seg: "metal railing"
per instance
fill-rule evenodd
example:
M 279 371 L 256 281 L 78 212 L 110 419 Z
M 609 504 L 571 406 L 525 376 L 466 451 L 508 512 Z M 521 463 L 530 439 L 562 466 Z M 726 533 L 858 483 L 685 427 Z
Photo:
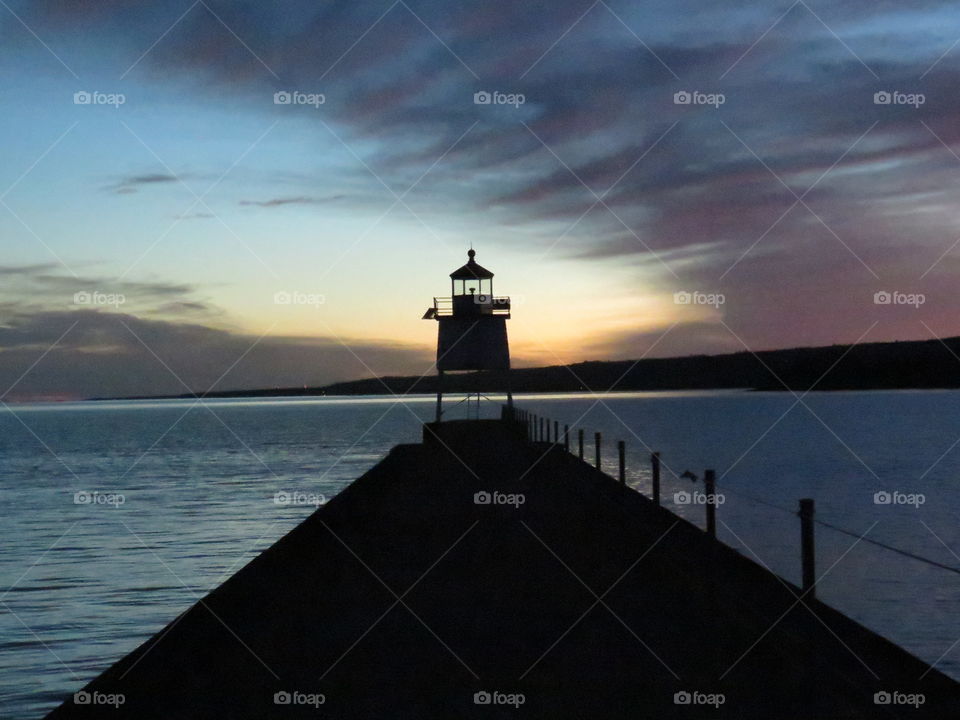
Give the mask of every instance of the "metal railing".
M 483 315 L 492 315 L 509 317 L 511 312 L 511 301 L 509 296 L 496 296 L 476 294 L 452 297 L 434 297 L 434 317 L 448 317 L 453 315 L 455 306 L 458 311 L 463 310 L 468 313 L 472 312 Z
M 798 511 L 725 487 L 724 492 L 731 492 L 746 499 L 798 517 L 800 521 L 802 582 L 803 597 L 814 598 L 816 585 L 814 528 L 815 524 L 938 568 L 960 574 L 960 567 L 949 565 L 864 536 L 865 535 L 825 521 L 816 517 L 814 499 L 800 498 Z M 585 463 L 584 428 L 577 428 L 575 449 L 571 447 L 571 427 L 518 407 L 505 408 L 502 416 L 525 425 L 528 441 L 536 443 L 549 443 L 575 455 Z M 717 505 L 723 502 L 716 489 L 716 472 L 712 469 L 705 469 L 701 478 L 688 471 L 674 477 L 703 482 L 702 504 L 705 510 L 705 532 L 716 540 L 717 534 Z M 657 506 L 661 506 L 661 459 L 659 451 L 650 454 L 651 499 Z M 627 490 L 625 441 L 617 441 L 618 467 L 618 479 L 621 486 Z M 593 467 L 603 473 L 601 460 L 602 434 L 595 431 Z M 639 489 L 630 488 L 642 495 Z M 690 494 L 683 491 L 679 494 Z

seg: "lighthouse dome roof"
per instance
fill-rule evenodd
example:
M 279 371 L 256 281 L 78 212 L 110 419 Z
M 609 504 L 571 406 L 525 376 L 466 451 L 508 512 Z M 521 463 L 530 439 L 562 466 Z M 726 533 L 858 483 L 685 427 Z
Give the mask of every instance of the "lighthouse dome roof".
M 475 258 L 476 252 L 471 248 L 468 252 L 468 262 L 450 274 L 451 279 L 457 280 L 490 279 L 495 274 L 476 263 Z

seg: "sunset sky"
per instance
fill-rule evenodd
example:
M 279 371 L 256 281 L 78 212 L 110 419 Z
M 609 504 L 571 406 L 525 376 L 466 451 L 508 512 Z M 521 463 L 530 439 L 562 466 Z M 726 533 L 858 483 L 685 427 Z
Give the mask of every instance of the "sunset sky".
M 321 384 L 377 374 L 419 374 L 430 371 L 437 325 L 419 319 L 434 295 L 449 295 L 448 273 L 463 263 L 472 242 L 479 262 L 495 272 L 494 291 L 515 297 L 509 333 L 516 365 L 724 352 L 960 334 L 960 216 L 960 18 L 953 4 L 934 2 L 745 2 L 728 9 L 704 0 L 485 3 L 426 0 L 320 2 L 7 0 L 0 4 L 0 126 L 5 154 L 0 169 L 0 389 L 7 400 Z M 677 304 L 677 292 L 722 296 L 723 304 Z M 523 97 L 512 104 L 476 103 L 480 91 Z M 916 303 L 876 304 L 878 291 L 922 298 Z

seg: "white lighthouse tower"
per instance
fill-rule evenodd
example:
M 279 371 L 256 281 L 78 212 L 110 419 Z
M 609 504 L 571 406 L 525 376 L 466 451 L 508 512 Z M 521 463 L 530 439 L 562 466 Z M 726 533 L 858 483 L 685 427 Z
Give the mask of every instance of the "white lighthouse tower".
M 451 371 L 510 370 L 510 360 L 506 324 L 511 315 L 510 297 L 494 297 L 492 284 L 494 273 L 479 265 L 475 260 L 476 252 L 471 248 L 468 252 L 468 262 L 451 273 L 451 297 L 434 297 L 433 306 L 427 309 L 422 319 L 435 319 L 438 323 L 437 365 L 438 377 L 436 421 L 440 422 L 442 415 L 442 393 L 444 373 Z M 512 394 L 508 388 L 508 407 L 512 408 Z

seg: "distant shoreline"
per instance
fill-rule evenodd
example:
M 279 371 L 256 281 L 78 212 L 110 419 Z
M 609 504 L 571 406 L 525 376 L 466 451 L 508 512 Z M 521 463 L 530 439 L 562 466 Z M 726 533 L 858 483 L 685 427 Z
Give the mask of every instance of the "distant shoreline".
M 504 393 L 509 389 L 516 393 L 725 390 L 805 392 L 812 389 L 823 391 L 861 390 L 960 389 L 960 338 L 832 346 L 656 359 L 613 361 L 591 361 L 567 365 L 513 369 L 509 374 L 502 372 L 476 372 L 445 376 L 443 390 L 452 393 Z M 387 396 L 437 392 L 437 376 L 391 376 L 342 382 L 319 387 L 240 389 L 198 393 L 87 398 L 91 401 L 117 400 L 167 400 L 171 399 L 346 396 Z

